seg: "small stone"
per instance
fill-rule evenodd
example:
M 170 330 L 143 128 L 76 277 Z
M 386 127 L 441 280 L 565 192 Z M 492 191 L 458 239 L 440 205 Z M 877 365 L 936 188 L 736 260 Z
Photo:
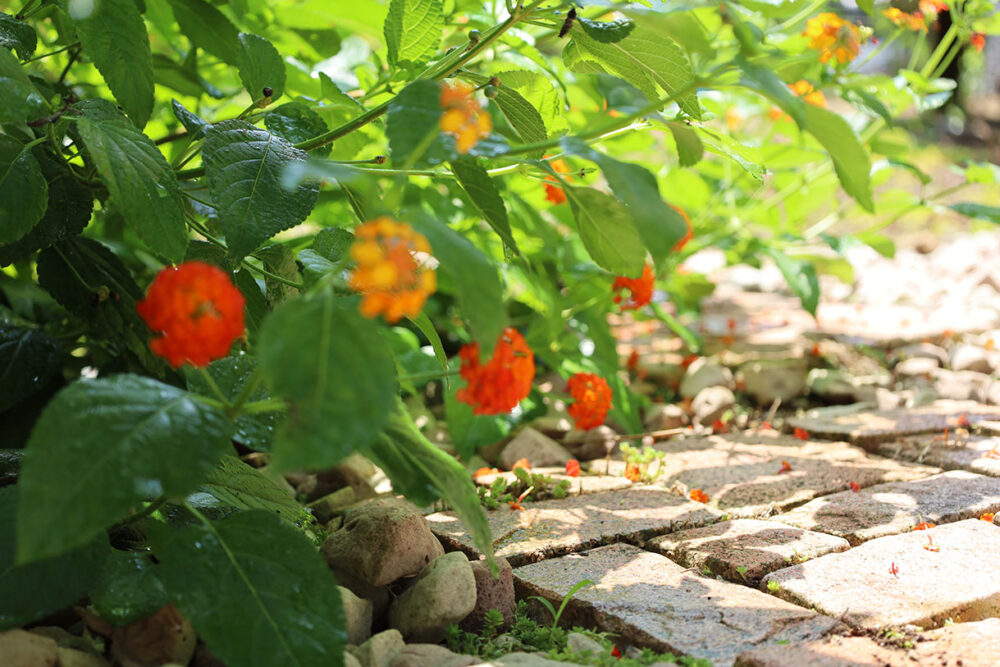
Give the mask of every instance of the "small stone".
M 804 394 L 806 390 L 806 376 L 808 368 L 805 359 L 789 359 L 785 360 L 772 360 L 752 362 L 741 368 L 745 392 L 760 406 L 769 406 L 778 398 L 784 403 Z
M 551 660 L 539 654 L 520 652 L 513 652 L 496 659 L 484 663 L 480 662 L 475 663 L 475 667 L 574 667 L 575 663 L 569 663 Z
M 595 428 L 587 430 L 571 430 L 561 443 L 573 457 L 579 460 L 587 460 L 607 457 L 608 453 L 617 451 L 617 433 L 610 427 L 606 425 L 601 425 Z
M 687 420 L 687 416 L 682 408 L 677 404 L 656 403 L 647 410 L 644 419 L 644 428 L 648 431 L 666 430 L 680 428 L 686 424 Z M 599 456 L 589 457 L 592 458 L 599 458 Z
M 681 396 L 685 398 L 692 398 L 707 387 L 722 386 L 732 389 L 734 385 L 733 375 L 730 370 L 717 362 L 701 356 L 688 366 L 679 389 Z
M 939 369 L 932 374 L 934 391 L 943 399 L 962 401 L 968 400 L 980 402 L 984 400 L 987 387 L 991 381 L 990 376 L 974 371 L 951 371 L 943 369 Z
M 906 345 L 892 352 L 888 357 L 888 361 L 893 364 L 897 364 L 907 359 L 916 358 L 928 358 L 936 360 L 941 367 L 945 366 L 948 362 L 948 354 L 942 347 L 926 342 L 923 342 Z
M 329 522 L 337 512 L 352 504 L 357 500 L 354 489 L 349 485 L 310 503 L 308 507 L 319 522 L 324 523 Z
M 362 667 L 360 661 L 352 654 L 346 651 L 343 656 L 343 667 Z
M 511 470 L 516 462 L 523 458 L 528 460 L 532 467 L 564 465 L 573 455 L 558 443 L 531 427 L 525 427 L 505 446 L 499 457 L 500 466 L 506 470 Z
M 342 586 L 338 586 L 345 619 L 345 629 L 347 636 L 347 643 L 352 644 L 360 644 L 371 636 L 373 605 L 371 601 L 359 597 L 350 590 Z
M 984 399 L 987 404 L 994 405 L 1000 405 L 1000 381 L 994 380 L 989 383 L 984 392 Z
M 894 371 L 897 377 L 911 377 L 928 375 L 939 369 L 940 365 L 938 360 L 930 357 L 913 357 L 902 361 L 894 367 Z
M 443 640 L 448 627 L 463 620 L 475 608 L 477 592 L 475 575 L 466 555 L 459 551 L 445 554 L 434 560 L 421 571 L 414 583 L 391 604 L 389 611 L 389 624 L 400 631 L 405 638 L 416 641 L 433 642 Z
M 83 651 L 93 651 L 93 646 L 87 639 L 71 633 L 61 627 L 55 626 L 37 626 L 30 629 L 29 632 L 50 638 L 56 642 L 58 646 Z
M 406 575 L 414 574 L 444 552 L 441 545 L 430 531 L 419 510 L 408 502 L 393 498 L 378 498 L 352 506 L 343 513 L 343 525 L 324 542 L 321 551 L 327 563 L 335 573 L 345 571 L 370 587 L 384 586 Z
M 125 626 L 112 628 L 110 639 L 110 654 L 113 662 L 124 667 L 136 667 L 151 664 L 178 663 L 184 666 L 192 659 L 197 641 L 197 636 L 192 625 L 179 611 L 173 603 L 165 606 L 150 616 Z
M 695 396 L 691 404 L 691 408 L 694 416 L 694 423 L 704 425 L 710 425 L 716 420 L 720 418 L 735 405 L 735 396 L 731 390 L 724 386 L 711 386 L 703 389 Z
M 58 646 L 54 640 L 19 629 L 0 632 L 0 663 L 6 667 L 54 667 L 58 660 Z
M 463 630 L 476 632 L 481 628 L 486 614 L 489 610 L 497 610 L 503 615 L 504 623 L 502 627 L 507 628 L 513 622 L 516 603 L 511 565 L 505 558 L 497 557 L 498 576 L 494 577 L 485 559 L 470 561 L 476 585 L 476 597 L 475 608 L 459 623 Z
M 966 667 L 995 665 L 1000 654 L 1000 618 L 989 618 L 979 621 L 953 624 L 937 629 L 921 633 L 918 642 L 910 654 L 921 665 L 962 665 Z
M 353 656 L 360 663 L 361 667 L 390 667 L 396 656 L 405 649 L 406 645 L 400 632 L 395 629 L 390 629 L 374 635 L 366 641 L 354 651 Z
M 577 632 L 571 632 L 567 637 L 567 649 L 575 653 L 582 655 L 596 656 L 604 652 L 603 646 L 598 642 L 592 638 L 584 634 Z
M 296 493 L 306 496 L 307 501 L 318 499 L 346 486 L 352 487 L 358 500 L 374 497 L 375 491 L 370 479 L 376 474 L 376 469 L 372 463 L 359 454 L 353 453 L 333 468 L 314 474 L 303 475 L 296 485 Z
M 950 366 L 952 370 L 959 371 L 973 371 L 986 374 L 994 372 L 994 367 L 987 350 L 975 345 L 963 344 L 958 344 L 953 347 L 950 354 Z
M 109 667 L 110 663 L 102 657 L 89 652 L 63 647 L 61 646 L 57 648 L 58 656 L 58 663 L 59 667 Z
M 479 663 L 479 658 L 467 655 L 461 655 L 453 652 L 443 646 L 435 644 L 409 644 L 391 661 L 391 667 L 465 667 Z

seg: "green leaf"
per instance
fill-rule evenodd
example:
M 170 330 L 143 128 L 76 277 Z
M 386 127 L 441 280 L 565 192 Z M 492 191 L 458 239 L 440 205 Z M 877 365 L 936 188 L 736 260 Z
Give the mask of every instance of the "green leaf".
M 812 264 L 806 261 L 794 260 L 779 250 L 768 247 L 763 251 L 773 259 L 792 291 L 800 300 L 804 309 L 814 316 L 819 302 L 820 289 L 816 271 Z
M 257 365 L 254 357 L 244 354 L 237 354 L 213 361 L 205 370 L 212 378 L 223 395 L 234 401 L 254 375 Z M 235 429 L 233 439 L 248 448 L 261 451 L 269 451 L 278 422 L 278 414 L 274 412 L 238 416 L 234 423 Z M 200 370 L 185 366 L 185 373 L 188 390 L 213 399 L 215 396 Z M 247 398 L 248 403 L 272 398 L 265 387 L 260 385 Z
M 83 597 L 97 576 L 108 553 L 108 542 L 104 534 L 87 542 L 80 548 L 63 554 L 22 565 L 15 565 L 15 518 L 18 513 L 18 485 L 0 488 L 0 630 L 16 628 L 61 610 Z
M 31 149 L 7 135 L 0 135 L 0 243 L 9 243 L 26 235 L 44 215 L 48 198 L 48 187 L 40 166 Z
M 591 20 L 583 17 L 578 17 L 577 22 L 589 37 L 599 42 L 606 43 L 620 42 L 630 34 L 635 26 L 635 24 L 631 19 L 623 18 L 608 22 Z
M 872 16 L 874 15 L 874 0 L 857 0 L 856 5 L 857 3 L 858 8 L 862 10 L 869 15 Z
M 206 130 L 211 124 L 185 108 L 181 103 L 174 99 L 172 105 L 175 117 L 180 121 L 189 134 L 189 139 L 193 141 L 202 138 Z
M 506 248 L 515 254 L 520 254 L 513 237 L 504 202 L 495 184 L 486 171 L 475 158 L 466 157 L 451 161 L 452 170 L 461 186 L 477 209 L 482 213 L 485 220 L 502 239 Z
M 300 102 L 289 102 L 269 111 L 264 117 L 265 127 L 274 134 L 281 137 L 291 143 L 296 144 L 313 138 L 328 131 L 327 125 L 319 115 L 305 104 Z M 332 143 L 311 151 L 314 155 L 328 156 L 332 148 Z
M 689 167 L 698 163 L 701 159 L 704 152 L 704 148 L 698 134 L 688 126 L 681 123 L 669 122 L 668 127 L 675 141 L 678 153 L 679 163 L 681 167 Z
M 665 95 L 670 95 L 683 111 L 699 121 L 702 116 L 696 93 L 696 83 L 691 66 L 683 52 L 665 32 L 657 30 L 653 25 L 637 24 L 628 36 L 616 42 L 604 42 L 596 40 L 581 26 L 573 26 L 571 44 L 578 45 L 585 57 L 596 61 L 609 72 L 624 79 L 641 90 L 651 101 Z
M 506 325 L 506 319 L 503 303 L 503 288 L 496 266 L 470 241 L 444 224 L 426 215 L 414 214 L 410 219 L 416 229 L 426 236 L 431 246 L 433 256 L 439 260 L 438 272 L 447 277 L 454 289 L 462 312 L 469 322 L 469 327 L 474 338 L 479 342 L 484 354 L 488 352 Z
M 104 78 L 115 98 L 135 125 L 141 129 L 151 117 L 154 101 L 153 65 L 149 39 L 142 16 L 134 0 L 102 0 L 93 6 L 93 11 L 85 18 L 75 21 L 83 51 L 93 62 Z
M 511 424 L 506 415 L 475 415 L 472 406 L 457 400 L 454 393 L 460 388 L 456 385 L 444 396 L 445 412 L 449 437 L 459 456 L 464 460 L 469 460 L 479 448 L 499 442 L 510 433 Z
M 389 144 L 389 150 L 394 164 L 402 165 L 412 161 L 413 167 L 421 167 L 440 163 L 452 157 L 451 152 L 445 147 L 444 135 L 440 133 L 439 123 L 442 113 L 440 102 L 441 87 L 436 81 L 425 79 L 410 83 L 389 102 L 386 134 Z M 423 155 L 413 155 L 421 151 Z
M 335 463 L 357 448 L 364 447 L 384 426 L 396 392 L 395 370 L 389 345 L 383 338 L 376 323 L 361 316 L 354 307 L 326 292 L 314 298 L 290 300 L 277 308 L 265 322 L 260 332 L 259 361 L 274 394 L 288 400 L 290 415 L 280 429 L 273 449 L 275 465 L 280 469 L 299 467 L 318 468 Z
M 833 162 L 837 175 L 844 190 L 850 195 L 868 212 L 874 212 L 874 205 L 870 175 L 871 169 L 870 157 L 853 130 L 842 117 L 830 111 L 810 104 L 804 105 L 807 122 L 806 128 L 828 152 Z
M 842 97 L 847 101 L 861 108 L 865 108 L 871 111 L 883 119 L 889 127 L 895 124 L 895 120 L 891 113 L 882 101 L 874 94 L 860 87 L 855 88 L 842 88 Z
M 1000 208 L 983 204 L 972 202 L 963 202 L 951 205 L 948 207 L 962 215 L 987 221 L 998 224 L 1000 224 Z
M 153 142 L 142 132 L 122 118 L 107 118 L 113 109 L 110 104 L 88 104 L 82 105 L 84 116 L 77 121 L 77 127 L 101 178 L 125 219 L 152 251 L 173 262 L 178 262 L 183 258 L 188 239 L 185 223 L 183 201 L 175 173 Z
M 526 70 L 503 71 L 496 75 L 501 82 L 496 101 L 509 121 L 522 136 L 524 142 L 540 141 L 545 139 L 544 133 L 553 136 L 565 131 L 568 127 L 562 101 L 550 78 L 539 73 Z M 536 113 L 543 124 L 541 128 L 537 127 Z M 539 130 L 544 134 L 538 139 L 528 138 L 538 135 Z M 526 108 L 519 100 L 524 101 L 531 109 Z
M 0 89 L 3 93 L 0 97 L 0 123 L 19 123 L 32 119 L 45 113 L 46 102 L 33 85 L 14 55 L 5 49 L 0 49 Z
M 339 262 L 346 256 L 349 249 L 354 240 L 354 236 L 350 231 L 335 227 L 321 230 L 314 238 L 312 248 L 300 251 L 298 255 L 298 261 L 303 265 L 307 278 L 316 279 L 336 269 Z
M 0 12 L 0 47 L 14 50 L 20 60 L 27 60 L 34 54 L 37 42 L 37 36 L 33 26 L 8 14 Z
M 17 558 L 21 563 L 57 555 L 83 545 L 144 501 L 191 492 L 229 448 L 231 427 L 222 411 L 199 402 L 186 392 L 148 378 L 132 375 L 120 375 L 105 379 L 75 382 L 57 394 L 43 412 L 34 429 L 26 451 L 20 482 Z
M 597 265 L 617 275 L 638 276 L 642 271 L 645 258 L 645 250 L 628 208 L 614 197 L 592 189 L 565 187 L 573 214 L 576 220 L 581 240 L 591 257 Z
M 254 34 L 240 33 L 238 39 L 240 48 L 236 63 L 241 81 L 253 100 L 260 100 L 263 96 L 263 89 L 269 86 L 272 90 L 272 99 L 277 99 L 284 91 L 286 76 L 284 61 L 269 40 Z
M 7 410 L 26 397 L 43 388 L 62 368 L 63 351 L 57 339 L 40 330 L 7 326 L 0 321 L 0 412 Z
M 121 627 L 148 617 L 169 603 L 169 599 L 148 557 L 140 553 L 120 551 L 113 551 L 104 563 L 99 576 L 90 591 L 90 599 L 95 611 L 105 620 L 114 627 Z
M 299 531 L 268 511 L 254 510 L 239 513 L 215 523 L 196 524 L 174 531 L 159 529 L 153 535 L 154 550 L 160 562 L 158 573 L 169 594 L 217 658 L 226 664 L 250 667 L 281 665 L 341 665 L 346 641 L 345 622 L 335 579 L 316 549 Z
M 799 127 L 805 127 L 807 123 L 806 110 L 805 111 L 806 102 L 794 94 L 785 82 L 780 79 L 772 70 L 740 58 L 736 61 L 743 73 L 740 80 L 741 84 L 760 93 L 772 101 L 793 119 Z
M 425 312 L 421 312 L 416 318 L 408 318 L 424 335 L 430 343 L 434 351 L 435 356 L 443 369 L 448 369 L 448 364 L 447 355 L 440 337 L 430 319 Z M 450 385 L 449 378 L 445 377 L 446 386 Z
M 300 518 L 302 508 L 289 493 L 257 469 L 230 455 L 223 458 L 219 466 L 210 472 L 201 489 L 223 502 L 242 510 L 261 509 L 276 515 L 294 525 Z
M 393 68 L 401 64 L 409 63 L 416 67 L 426 63 L 435 55 L 439 47 L 444 24 L 442 8 L 442 0 L 390 0 L 388 13 L 385 20 L 383 30 L 388 50 L 388 62 Z
M 238 30 L 226 16 L 214 6 L 202 0 L 169 0 L 173 14 L 182 31 L 195 45 L 231 65 L 238 65 L 241 49 Z
M 225 234 L 230 254 L 234 261 L 241 260 L 278 232 L 294 227 L 305 219 L 316 204 L 319 188 L 315 182 L 305 182 L 290 191 L 282 187 L 281 180 L 284 170 L 292 164 L 306 160 L 306 154 L 283 139 L 243 121 L 231 120 L 215 124 L 207 130 L 203 153 L 207 179 Z

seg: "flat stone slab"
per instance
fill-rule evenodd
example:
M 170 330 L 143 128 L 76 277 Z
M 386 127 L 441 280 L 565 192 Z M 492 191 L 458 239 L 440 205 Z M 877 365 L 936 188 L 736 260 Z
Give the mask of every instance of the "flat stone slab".
M 869 448 L 881 442 L 919 433 L 943 432 L 946 427 L 952 430 L 958 427 L 963 416 L 971 425 L 982 421 L 1000 419 L 1000 406 L 992 406 L 970 401 L 939 400 L 925 406 L 879 411 L 870 409 L 871 404 L 859 404 L 855 406 L 840 406 L 810 410 L 802 417 L 788 418 L 787 423 L 793 428 L 802 428 L 809 432 L 811 436 L 835 439 L 845 439 L 855 444 Z
M 877 445 L 876 453 L 890 458 L 926 464 L 947 470 L 966 470 L 989 476 L 1000 477 L 1000 437 L 972 435 L 956 437 L 955 433 L 950 431 L 946 442 L 943 433 L 914 436 Z
M 919 665 L 958 665 L 960 660 L 964 667 L 996 665 L 1000 654 L 1000 618 L 990 618 L 982 621 L 954 624 L 919 634 L 921 640 L 909 654 L 910 660 L 916 660 Z
M 830 554 L 768 574 L 763 582 L 778 582 L 777 596 L 842 619 L 851 626 L 872 630 L 884 627 L 911 624 L 926 628 L 939 627 L 948 619 L 958 622 L 974 621 L 1000 614 L 1000 570 L 992 566 L 990 555 L 1000 551 L 1000 528 L 988 522 L 975 519 L 873 540 L 846 552 Z M 926 550 L 930 537 L 939 551 Z M 894 564 L 897 574 L 890 572 Z
M 699 528 L 685 530 L 648 540 L 646 547 L 661 553 L 684 566 L 702 570 L 706 569 L 731 581 L 758 587 L 763 576 L 773 571 L 829 553 L 848 550 L 849 543 L 841 538 L 788 526 L 772 521 L 737 519 Z
M 790 436 L 747 432 L 698 438 L 687 438 L 658 443 L 654 446 L 667 454 L 661 461 L 663 471 L 656 484 L 667 487 L 682 484 L 689 489 L 701 488 L 708 496 L 710 505 L 723 510 L 731 516 L 760 518 L 826 494 L 848 489 L 852 481 L 863 487 L 885 482 L 920 479 L 940 471 L 935 468 L 893 461 L 868 455 L 861 449 L 842 442 L 803 441 Z M 591 471 L 604 472 L 608 464 L 603 458 L 584 464 Z M 611 460 L 609 472 L 621 478 L 625 466 L 624 461 Z M 785 460 L 790 464 L 791 470 L 779 473 Z
M 722 512 L 655 486 L 637 486 L 628 490 L 572 496 L 564 499 L 527 503 L 523 512 L 506 508 L 487 512 L 496 555 L 503 557 L 516 566 L 621 540 L 640 541 L 656 535 L 715 522 L 722 517 Z M 468 533 L 453 512 L 443 512 L 426 517 L 433 532 L 448 546 L 462 550 L 473 556 L 479 556 Z
M 922 480 L 878 485 L 855 492 L 843 492 L 817 499 L 774 518 L 778 522 L 804 529 L 817 531 L 845 538 L 853 545 L 877 538 L 909 531 L 923 521 L 940 524 L 978 517 L 987 512 L 1000 512 L 1000 479 L 963 471 L 950 471 Z
M 894 667 L 903 664 L 905 652 L 881 646 L 868 637 L 854 637 L 834 636 L 825 639 L 796 644 L 789 644 L 756 649 L 739 655 L 735 662 L 735 667 L 788 667 L 794 665 L 807 665 L 811 667 Z M 913 662 L 909 662 L 910 667 L 916 667 Z
M 633 484 L 622 476 L 595 475 L 583 474 L 574 478 L 565 474 L 565 467 L 540 467 L 531 469 L 532 473 L 547 475 L 556 483 L 565 480 L 570 481 L 570 494 L 581 494 L 596 493 L 630 488 Z M 489 487 L 498 478 L 503 477 L 510 485 L 518 480 L 512 471 L 479 475 L 474 479 L 475 483 L 481 486 Z
M 573 594 L 562 617 L 568 626 L 576 624 L 618 634 L 637 644 L 657 651 L 688 655 L 708 660 L 717 665 L 731 665 L 739 653 L 782 641 L 797 642 L 810 640 L 831 629 L 837 622 L 752 588 L 698 575 L 663 556 L 623 544 L 615 544 L 514 569 L 515 584 L 519 599 L 531 595 L 542 596 L 558 606 L 574 585 L 583 580 L 595 582 Z

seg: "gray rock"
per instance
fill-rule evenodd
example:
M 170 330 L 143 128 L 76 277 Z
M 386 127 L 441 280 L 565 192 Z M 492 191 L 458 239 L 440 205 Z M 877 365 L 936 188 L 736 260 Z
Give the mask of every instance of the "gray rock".
M 369 600 L 358 597 L 350 590 L 342 586 L 338 586 L 345 617 L 345 627 L 348 644 L 360 644 L 368 639 L 371 635 L 373 603 Z
M 647 431 L 652 431 L 674 429 L 682 427 L 687 423 L 687 416 L 682 408 L 677 404 L 656 403 L 647 410 L 644 419 L 644 426 Z
M 854 378 L 844 371 L 837 369 L 812 369 L 805 380 L 809 393 L 828 403 L 851 403 L 856 402 L 857 386 Z
M 472 611 L 459 623 L 463 629 L 475 632 L 482 627 L 484 617 L 489 610 L 494 609 L 500 612 L 504 619 L 504 628 L 509 627 L 513 621 L 516 603 L 511 564 L 505 559 L 497 556 L 498 575 L 495 579 L 485 560 L 476 560 L 471 562 L 476 588 L 476 603 Z
M 760 406 L 770 406 L 776 398 L 786 402 L 804 394 L 806 389 L 807 362 L 803 359 L 790 359 L 786 360 L 765 360 L 748 363 L 741 369 L 745 392 Z
M 0 633 L 0 663 L 8 667 L 53 667 L 57 664 L 58 656 L 58 646 L 54 640 L 18 629 L 15 629 Z
M 476 664 L 481 660 L 477 657 L 457 654 L 442 646 L 435 644 L 408 644 L 393 660 L 390 667 L 465 667 Z
M 476 663 L 476 667 L 574 667 L 575 663 L 570 663 L 552 660 L 537 654 L 521 652 L 513 652 L 505 655 L 498 659 L 492 660 L 486 663 Z
M 592 656 L 598 655 L 604 652 L 604 648 L 599 642 L 584 634 L 577 632 L 571 632 L 567 637 L 567 649 L 575 653 L 583 655 L 588 653 Z
M 573 455 L 558 443 L 531 427 L 525 427 L 505 446 L 499 457 L 500 466 L 506 470 L 510 470 L 517 461 L 523 458 L 527 459 L 533 467 L 564 465 Z
M 587 430 L 571 430 L 561 443 L 573 457 L 579 460 L 589 460 L 607 457 L 608 453 L 617 451 L 616 431 L 607 425 L 603 425 Z
M 57 648 L 58 656 L 58 667 L 110 667 L 110 663 L 102 657 L 92 653 L 60 646 Z
M 984 400 L 987 387 L 991 381 L 989 376 L 975 371 L 951 371 L 943 369 L 938 369 L 932 374 L 934 391 L 943 399 L 958 400 L 971 400 L 980 402 Z
M 987 351 L 981 347 L 967 344 L 958 344 L 952 348 L 950 356 L 950 366 L 952 370 L 959 371 L 973 371 L 988 374 L 994 371 L 993 364 Z
M 343 656 L 344 667 L 362 667 L 360 661 L 352 654 L 346 651 Z
M 897 377 L 908 377 L 925 376 L 930 374 L 940 368 L 940 364 L 938 360 L 930 357 L 914 357 L 903 360 L 895 366 L 894 371 Z
M 1000 381 L 994 380 L 987 386 L 984 392 L 984 396 L 986 403 L 993 405 L 1000 405 Z
M 418 509 L 408 502 L 393 498 L 379 498 L 352 506 L 343 513 L 343 525 L 324 542 L 321 551 L 327 563 L 336 574 L 343 571 L 370 587 L 384 586 L 403 576 L 414 574 L 444 552 L 441 545 L 431 532 Z M 351 584 L 342 582 L 353 590 Z
M 948 362 L 948 354 L 942 347 L 929 343 L 924 342 L 909 344 L 897 349 L 889 355 L 889 362 L 897 364 L 907 359 L 918 358 L 927 358 L 936 360 L 939 366 L 945 366 Z
M 357 498 L 354 490 L 351 486 L 346 486 L 323 497 L 313 502 L 309 503 L 308 507 L 319 522 L 324 523 L 330 521 L 337 512 L 356 502 Z
M 691 405 L 695 424 L 709 425 L 722 416 L 735 405 L 735 396 L 731 390 L 724 386 L 712 386 L 702 389 L 694 398 Z
M 431 642 L 442 641 L 449 625 L 460 622 L 475 608 L 477 591 L 475 575 L 466 555 L 456 551 L 441 556 L 430 563 L 420 572 L 415 582 L 392 603 L 389 610 L 389 624 L 409 640 Z
M 362 667 L 390 667 L 396 656 L 405 649 L 406 645 L 400 632 L 394 628 L 375 634 L 355 650 L 353 654 Z
M 682 397 L 692 398 L 707 387 L 722 386 L 732 389 L 734 385 L 733 375 L 730 370 L 717 362 L 705 357 L 701 357 L 689 365 L 681 382 L 679 391 Z

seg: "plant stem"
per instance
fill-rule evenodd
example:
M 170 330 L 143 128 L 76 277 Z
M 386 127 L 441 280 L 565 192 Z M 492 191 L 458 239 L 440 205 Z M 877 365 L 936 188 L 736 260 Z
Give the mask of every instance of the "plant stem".
M 652 302 L 650 307 L 654 314 L 676 334 L 682 339 L 693 353 L 697 353 L 702 347 L 702 341 L 691 331 L 663 309 L 658 303 Z
M 458 375 L 460 371 L 456 369 L 457 370 L 437 371 L 407 375 L 403 375 L 398 378 L 400 382 L 419 382 L 427 380 L 442 379 L 446 377 Z
M 198 369 L 202 377 L 205 381 L 211 391 L 223 404 L 227 409 L 231 406 L 229 400 L 223 393 L 214 379 L 205 367 L 199 367 Z
M 80 46 L 80 42 L 75 42 L 71 44 L 51 52 L 36 56 L 26 61 L 22 64 L 26 64 L 38 61 Z
M 232 416 L 238 415 L 250 397 L 263 381 L 263 376 L 259 368 L 255 368 L 251 376 L 244 385 L 242 389 L 233 402 L 228 413 Z
M 110 528 L 113 530 L 137 522 L 150 516 L 166 503 L 168 499 L 165 495 L 158 498 L 151 502 L 142 509 L 127 517 Z
M 270 398 L 272 399 L 265 399 L 248 403 L 242 407 L 239 414 L 247 415 L 270 412 L 276 412 L 284 410 L 289 406 L 283 399 Z
M 252 271 L 257 272 L 266 277 L 286 285 L 300 290 L 304 289 L 304 284 L 283 277 L 275 274 L 267 270 L 244 261 L 243 266 Z

